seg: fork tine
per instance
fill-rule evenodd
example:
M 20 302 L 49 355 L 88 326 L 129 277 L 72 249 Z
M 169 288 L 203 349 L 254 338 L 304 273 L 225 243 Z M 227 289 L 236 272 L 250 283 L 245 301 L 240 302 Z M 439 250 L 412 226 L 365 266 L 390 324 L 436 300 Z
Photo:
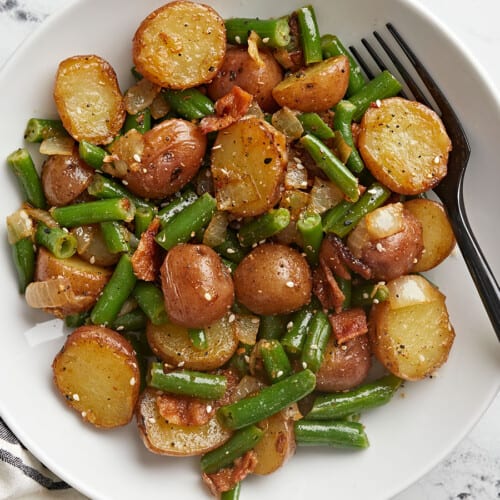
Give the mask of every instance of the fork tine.
M 374 74 L 366 62 L 354 46 L 350 46 L 349 49 L 354 57 L 365 73 L 369 80 L 373 79 L 375 75 Z
M 379 68 L 382 71 L 386 70 L 387 68 L 380 56 L 377 53 L 367 39 L 363 38 L 362 37 L 361 41 L 364 46 Z

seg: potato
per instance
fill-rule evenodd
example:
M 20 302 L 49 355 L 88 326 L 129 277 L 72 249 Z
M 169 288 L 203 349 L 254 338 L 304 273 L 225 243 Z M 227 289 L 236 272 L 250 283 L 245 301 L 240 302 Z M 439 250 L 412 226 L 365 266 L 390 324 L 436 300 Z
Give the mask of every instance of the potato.
M 217 253 L 208 246 L 201 244 L 181 244 L 173 247 L 167 254 L 161 268 L 161 276 L 162 288 L 165 299 L 165 307 L 171 322 L 189 328 L 200 328 L 209 326 L 226 315 L 234 301 L 234 287 L 230 272 Z
M 233 277 L 236 297 L 239 302 L 256 314 L 271 315 L 288 313 L 298 309 L 310 301 L 312 286 L 312 277 L 310 268 L 305 258 L 297 251 L 287 246 L 280 244 L 265 243 L 256 247 L 244 258 L 233 273 Z
M 419 194 L 435 187 L 447 173 L 447 164 L 449 152 L 452 148 L 451 142 L 440 118 L 434 111 L 420 103 L 397 97 L 381 100 L 379 105 L 371 107 L 367 110 L 361 122 L 361 128 L 358 139 L 358 148 L 366 166 L 375 178 L 394 192 L 409 195 Z
M 184 89 L 207 83 L 212 80 L 223 63 L 226 47 L 226 34 L 224 20 L 210 6 L 187 1 L 175 1 L 164 5 L 147 16 L 142 22 L 136 32 L 133 41 L 133 60 L 138 71 L 151 81 L 163 87 L 175 89 Z
M 219 210 L 225 210 L 237 217 L 260 215 L 271 208 L 278 202 L 288 160 L 285 136 L 262 119 L 254 117 L 244 118 L 218 133 L 212 152 L 211 165 L 217 203 Z
M 232 47 L 227 50 L 223 64 L 215 78 L 207 88 L 207 93 L 211 99 L 216 100 L 227 94 L 234 86 L 238 86 L 252 95 L 263 111 L 272 112 L 277 109 L 277 104 L 272 95 L 272 89 L 283 79 L 282 69 L 270 52 L 259 50 L 259 55 L 262 62 L 262 66 L 257 63 L 249 54 L 247 48 L 236 47 Z
M 444 295 L 421 275 L 408 275 L 391 280 L 387 285 L 389 289 L 389 299 L 372 307 L 369 322 L 369 337 L 373 352 L 383 365 L 392 373 L 406 380 L 420 380 L 436 371 L 447 359 L 455 337 L 454 329 L 450 323 Z
M 76 149 L 71 155 L 54 155 L 50 156 L 44 161 L 41 171 L 41 176 L 42 184 L 46 199 L 50 206 L 63 206 L 71 203 L 86 190 L 92 180 L 95 171 L 81 160 Z
M 281 411 L 262 421 L 258 424 L 264 431 L 264 435 L 254 448 L 254 450 L 257 455 L 257 463 L 254 474 L 265 475 L 272 473 L 286 463 L 288 459 L 292 457 L 295 452 L 296 446 L 294 430 L 294 422 L 300 414 L 295 404 Z
M 54 92 L 55 103 L 65 129 L 77 141 L 85 140 L 94 144 L 109 144 L 120 130 L 124 122 L 126 115 L 123 99 L 115 72 L 108 62 L 96 55 L 77 55 L 64 60 L 60 63 L 57 71 Z
M 333 335 L 329 339 L 322 364 L 316 375 L 317 382 L 316 389 L 325 392 L 334 392 L 347 390 L 355 387 L 362 383 L 367 377 L 371 364 L 371 350 L 367 335 L 361 335 L 338 346 Z
M 160 199 L 170 196 L 178 191 L 193 179 L 202 163 L 207 143 L 206 137 L 195 124 L 181 119 L 169 119 L 161 122 L 143 135 L 134 131 L 117 140 L 111 148 L 112 153 L 125 162 L 128 167 L 123 173 L 120 167 L 115 170 L 109 170 L 110 174 L 121 178 L 127 183 L 127 187 L 132 193 L 145 198 Z
M 46 311 L 59 317 L 63 317 L 67 315 L 86 311 L 92 308 L 102 290 L 112 275 L 112 270 L 95 265 L 90 264 L 79 258 L 74 256 L 66 259 L 58 259 L 50 252 L 44 248 L 40 247 L 37 254 L 34 281 L 44 281 L 63 277 L 68 279 L 71 290 L 75 296 L 79 298 L 78 303 L 68 303 L 67 305 L 51 309 Z
M 148 324 L 146 330 L 147 338 L 152 350 L 160 359 L 169 364 L 195 370 L 212 370 L 220 367 L 230 359 L 238 347 L 238 338 L 235 333 L 233 322 L 226 316 L 204 329 L 208 345 L 207 349 L 198 349 L 194 347 L 189 337 L 188 329 L 184 327 L 170 323 L 159 325 Z
M 84 420 L 98 427 L 111 428 L 125 425 L 131 420 L 138 397 L 140 382 L 140 374 L 135 353 L 131 345 L 123 336 L 108 328 L 92 325 L 77 328 L 67 339 L 63 347 L 54 360 L 52 366 L 55 385 L 67 404 L 79 413 Z
M 348 87 L 350 67 L 348 58 L 342 55 L 329 58 L 321 62 L 309 66 L 289 75 L 274 87 L 272 94 L 277 103 L 282 107 L 286 107 L 304 112 L 310 112 L 327 111 L 338 103 L 344 96 Z
M 435 267 L 448 257 L 453 250 L 456 242 L 453 231 L 445 211 L 441 203 L 427 199 L 420 198 L 406 201 L 403 206 L 414 215 L 419 221 L 422 227 L 423 246 L 424 250 L 417 263 L 412 266 L 411 272 L 423 272 L 431 269 Z

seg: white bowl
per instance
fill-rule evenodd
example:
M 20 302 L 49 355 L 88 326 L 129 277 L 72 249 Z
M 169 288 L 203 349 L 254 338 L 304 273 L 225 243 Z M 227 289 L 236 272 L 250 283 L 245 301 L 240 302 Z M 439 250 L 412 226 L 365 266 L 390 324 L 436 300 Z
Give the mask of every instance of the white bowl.
M 441 460 L 469 431 L 498 392 L 500 381 L 500 349 L 465 266 L 458 252 L 429 275 L 448 297 L 447 302 L 457 336 L 447 364 L 430 380 L 405 385 L 404 398 L 396 397 L 389 405 L 364 414 L 362 419 L 370 439 L 370 449 L 355 452 L 326 449 L 301 449 L 282 469 L 268 477 L 248 477 L 242 487 L 244 499 L 274 498 L 302 499 L 315 494 L 344 499 L 386 499 L 408 486 Z M 16 279 L 3 225 L 3 244 L 0 259 L 5 281 L 1 294 L 0 314 L 4 321 L 0 353 L 0 413 L 22 442 L 49 468 L 92 499 L 123 499 L 163 495 L 186 500 L 210 497 L 201 484 L 198 460 L 160 457 L 147 452 L 137 434 L 135 424 L 114 431 L 100 431 L 82 423 L 76 414 L 68 410 L 52 386 L 50 366 L 67 333 L 61 322 L 29 309 L 17 292 Z M 497 132 L 500 128 L 500 107 L 489 86 L 460 45 L 437 22 L 410 1 L 313 0 L 322 33 L 337 33 L 346 44 L 359 44 L 359 39 L 390 20 L 401 31 L 439 82 L 461 118 L 471 143 L 472 153 L 465 184 L 465 198 L 470 220 L 496 275 L 500 271 L 499 234 L 490 219 L 498 215 L 497 194 L 500 172 L 497 166 Z M 71 55 L 94 53 L 106 58 L 115 68 L 123 89 L 131 83 L 131 39 L 139 22 L 162 2 L 154 0 L 124 3 L 120 0 L 81 0 L 48 21 L 21 48 L 0 73 L 0 107 L 4 115 L 0 159 L 23 144 L 22 135 L 27 118 L 55 116 L 55 108 L 51 97 L 55 71 L 60 60 Z M 272 17 L 287 13 L 305 3 L 299 0 L 282 1 L 256 0 L 206 0 L 224 16 Z M 19 207 L 21 198 L 15 181 L 4 166 L 4 187 L 0 203 L 3 219 Z

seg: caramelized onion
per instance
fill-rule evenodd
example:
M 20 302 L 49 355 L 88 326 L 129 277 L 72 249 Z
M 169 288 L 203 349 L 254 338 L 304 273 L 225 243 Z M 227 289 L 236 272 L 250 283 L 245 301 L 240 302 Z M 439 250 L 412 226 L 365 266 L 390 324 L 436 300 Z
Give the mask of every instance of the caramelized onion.
M 205 231 L 203 237 L 203 242 L 204 244 L 213 248 L 221 244 L 226 240 L 228 221 L 228 217 L 226 212 L 217 211 L 212 218 Z
M 150 106 L 159 93 L 161 89 L 159 86 L 151 82 L 145 78 L 143 78 L 126 91 L 124 99 L 125 107 L 128 113 L 134 115 Z
M 250 345 L 254 345 L 256 342 L 256 338 L 258 333 L 259 327 L 259 317 L 252 315 L 235 315 L 235 318 L 232 324 L 235 334 L 239 341 L 245 344 Z
M 31 237 L 34 232 L 34 228 L 33 221 L 25 209 L 21 209 L 6 217 L 6 221 L 8 234 L 8 241 L 11 245 L 27 237 Z
M 43 140 L 40 145 L 39 152 L 44 155 L 72 155 L 75 143 L 74 139 L 72 137 L 64 136 L 57 136 L 57 135 Z
M 62 277 L 58 278 L 43 281 L 36 281 L 29 284 L 26 289 L 25 294 L 26 300 L 29 306 L 39 309 L 56 308 L 80 304 L 82 301 L 86 301 L 86 297 L 80 296 L 76 296 L 71 289 L 69 279 Z
M 365 216 L 365 222 L 367 231 L 370 239 L 375 240 L 384 238 L 400 232 L 404 229 L 403 216 L 403 205 L 400 203 L 393 203 L 377 209 Z

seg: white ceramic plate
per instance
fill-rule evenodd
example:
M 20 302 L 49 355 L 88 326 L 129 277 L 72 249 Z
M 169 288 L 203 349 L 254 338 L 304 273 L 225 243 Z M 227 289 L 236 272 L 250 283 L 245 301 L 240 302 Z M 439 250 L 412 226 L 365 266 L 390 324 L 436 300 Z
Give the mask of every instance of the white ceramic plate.
M 406 385 L 404 398 L 398 397 L 389 405 L 366 413 L 363 417 L 372 446 L 367 451 L 355 452 L 320 449 L 300 449 L 284 468 L 269 477 L 249 477 L 243 485 L 242 499 L 275 498 L 301 499 L 327 492 L 333 499 L 388 498 L 405 488 L 441 460 L 473 426 L 498 391 L 500 379 L 500 350 L 460 255 L 453 256 L 430 275 L 448 297 L 448 305 L 457 336 L 448 362 L 434 379 Z M 133 424 L 121 429 L 103 432 L 82 423 L 75 413 L 67 410 L 52 386 L 50 365 L 66 334 L 60 321 L 30 310 L 16 291 L 16 282 L 3 225 L 0 264 L 5 280 L 1 292 L 0 413 L 28 448 L 47 466 L 92 499 L 151 498 L 159 494 L 181 499 L 209 498 L 199 479 L 198 459 L 161 458 L 146 451 Z M 491 216 L 498 215 L 497 188 L 500 183 L 500 171 L 497 167 L 497 133 L 500 128 L 499 104 L 484 79 L 460 48 L 460 43 L 410 1 L 314 0 L 322 33 L 336 33 L 349 45 L 391 20 L 404 34 L 437 79 L 458 111 L 470 138 L 472 155 L 466 181 L 466 204 L 477 236 L 497 276 L 500 269 L 499 234 L 491 225 Z M 54 116 L 56 112 L 50 95 L 58 61 L 75 54 L 96 53 L 109 60 L 116 69 L 123 89 L 130 85 L 131 41 L 134 31 L 145 15 L 162 3 L 158 0 L 125 3 L 120 0 L 81 0 L 47 22 L 9 61 L 0 76 L 0 106 L 4 122 L 0 151 L 2 159 L 22 144 L 22 135 L 27 118 Z M 210 2 L 223 16 L 272 16 L 284 14 L 305 3 L 299 0 L 282 1 L 256 0 L 214 0 Z M 2 220 L 19 206 L 20 196 L 15 182 L 5 167 L 1 203 Z

